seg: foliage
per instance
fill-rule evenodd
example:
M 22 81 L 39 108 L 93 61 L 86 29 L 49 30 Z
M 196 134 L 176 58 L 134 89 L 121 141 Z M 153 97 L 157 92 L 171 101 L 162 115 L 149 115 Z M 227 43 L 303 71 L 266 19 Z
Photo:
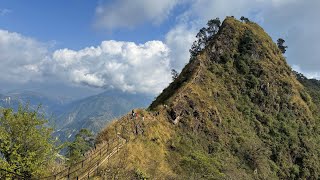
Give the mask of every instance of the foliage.
M 92 148 L 95 147 L 94 142 L 94 136 L 92 132 L 87 129 L 81 129 L 75 137 L 74 141 L 68 145 L 67 150 L 67 158 L 69 158 L 68 163 L 71 164 L 72 164 L 83 159 L 86 152 Z
M 196 36 L 197 39 L 193 44 L 190 50 L 189 50 L 191 57 L 195 57 L 207 46 L 209 41 L 216 35 L 219 30 L 220 26 L 221 26 L 221 22 L 219 18 L 215 18 L 208 21 L 207 26 L 200 29 Z
M 219 29 L 221 26 L 221 22 L 219 18 L 214 18 L 216 19 L 212 19 L 208 21 L 207 26 L 208 26 L 206 30 L 208 34 L 209 37 L 213 37 L 214 35 L 218 33 Z
M 304 91 L 301 92 L 301 97 L 305 100 L 303 101 L 309 102 L 312 98 L 312 102 L 316 104 L 318 108 L 319 113 L 320 111 L 320 81 L 316 79 L 310 79 L 306 78 L 303 74 L 297 72 L 293 72 L 296 76 L 298 81 L 306 88 L 306 92 Z
M 207 42 L 206 47 L 191 60 L 182 71 L 180 76 L 164 90 L 151 105 L 148 114 L 145 119 L 144 134 L 130 135 L 126 148 L 128 155 L 123 172 L 130 172 L 136 169 L 143 169 L 153 179 L 319 179 L 320 173 L 320 120 L 319 82 L 304 78 L 296 79 L 277 46 L 261 27 L 254 23 L 242 23 L 232 18 L 227 18 L 222 24 L 217 34 Z M 102 134 L 109 134 L 104 139 L 110 138 L 113 129 L 122 123 L 130 130 L 131 121 L 127 122 L 122 119 L 108 127 Z
M 136 179 L 141 180 L 146 180 L 150 179 L 148 175 L 145 175 L 147 174 L 139 169 L 136 169 L 135 173 Z
M 54 161 L 57 151 L 54 145 L 54 142 L 51 137 L 52 129 L 46 126 L 47 121 L 44 116 L 39 114 L 39 109 L 33 111 L 29 109 L 28 104 L 24 107 L 20 106 L 17 112 L 15 112 L 11 109 L 0 109 L 0 163 L 1 161 L 0 167 L 17 173 L 22 175 L 26 178 L 37 177 L 47 171 L 47 167 Z
M 251 21 L 247 18 L 243 16 L 242 15 L 240 19 L 242 22 L 249 23 Z
M 173 81 L 176 80 L 179 74 L 178 73 L 175 69 L 172 69 L 171 72 L 172 79 Z
M 280 38 L 277 40 L 278 49 L 279 48 L 283 54 L 285 53 L 287 48 L 289 47 L 284 45 L 285 41 L 284 39 Z

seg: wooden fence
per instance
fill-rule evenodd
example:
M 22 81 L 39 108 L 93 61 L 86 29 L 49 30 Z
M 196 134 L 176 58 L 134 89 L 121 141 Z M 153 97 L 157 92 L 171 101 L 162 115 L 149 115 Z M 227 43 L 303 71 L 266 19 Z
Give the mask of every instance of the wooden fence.
M 120 137 L 117 138 L 112 140 L 107 143 L 103 143 L 100 147 L 88 154 L 86 158 L 85 159 L 78 162 L 51 176 L 40 178 L 42 180 L 52 180 L 73 179 L 89 179 L 90 177 L 98 174 L 99 168 L 105 160 L 108 160 L 113 154 L 118 152 L 119 148 L 121 148 L 123 144 L 123 139 Z
M 54 174 L 50 176 L 38 178 L 32 178 L 32 180 L 52 180 L 77 179 L 75 180 L 87 179 L 99 173 L 99 167 L 106 161 L 114 154 L 118 152 L 120 148 L 124 145 L 124 138 L 119 137 L 112 140 L 107 143 L 103 143 L 101 146 L 96 149 L 94 149 L 86 155 L 85 159 L 73 164 L 69 167 L 66 168 L 61 171 Z M 4 180 L 8 179 L 18 180 L 29 179 L 31 178 L 26 178 L 19 174 L 2 169 L 0 169 L 0 180 Z

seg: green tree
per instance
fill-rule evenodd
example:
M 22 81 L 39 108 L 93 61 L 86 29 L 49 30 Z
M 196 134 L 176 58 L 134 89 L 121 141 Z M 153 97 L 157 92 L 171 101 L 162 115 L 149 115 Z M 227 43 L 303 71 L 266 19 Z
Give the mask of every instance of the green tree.
M 27 179 L 34 177 L 38 177 L 44 173 L 49 165 L 54 161 L 57 154 L 57 148 L 55 148 L 54 141 L 52 138 L 52 129 L 47 126 L 47 121 L 43 115 L 39 115 L 39 109 L 32 111 L 30 110 L 28 105 L 24 106 L 19 106 L 18 112 L 14 112 L 13 109 L 1 109 L 0 112 L 0 168 L 6 169 L 22 175 Z
M 221 22 L 219 18 L 215 18 L 217 19 L 212 19 L 208 21 L 207 26 L 209 27 L 204 27 L 200 29 L 196 36 L 197 40 L 193 42 L 193 44 L 190 50 L 189 50 L 191 57 L 196 57 L 207 45 L 209 40 L 213 38 L 219 30 L 220 26 L 221 26 Z
M 92 132 L 87 129 L 81 129 L 75 137 L 74 141 L 68 145 L 67 154 L 68 159 L 69 157 L 69 161 L 67 161 L 71 164 L 81 160 L 84 158 L 84 154 L 89 150 L 94 147 L 94 136 Z
M 179 74 L 178 73 L 175 69 L 172 69 L 171 72 L 172 79 L 173 81 L 176 80 Z
M 242 15 L 240 19 L 242 22 L 249 23 L 251 21 L 247 18 L 243 16 Z
M 279 48 L 283 54 L 286 52 L 286 48 L 287 48 L 289 47 L 284 45 L 285 41 L 284 39 L 280 38 L 277 40 L 278 49 Z
M 210 38 L 212 37 L 218 32 L 221 25 L 221 22 L 219 18 L 214 18 L 216 19 L 212 19 L 208 21 L 207 26 L 208 26 L 207 31 L 208 33 Z
M 207 33 L 207 29 L 203 27 L 203 28 L 200 29 L 200 30 L 196 36 L 198 40 L 198 46 L 199 46 L 201 50 L 205 48 L 208 38 Z

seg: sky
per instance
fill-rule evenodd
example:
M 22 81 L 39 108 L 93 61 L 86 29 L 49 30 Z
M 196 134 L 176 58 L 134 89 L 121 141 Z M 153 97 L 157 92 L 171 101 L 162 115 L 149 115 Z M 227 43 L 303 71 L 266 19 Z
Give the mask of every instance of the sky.
M 53 1 L 33 0 L 24 1 L 20 0 L 0 0 L 0 85 L 0 92 L 4 92 L 17 89 L 26 89 L 71 96 L 86 96 L 109 89 L 114 89 L 134 93 L 142 93 L 157 96 L 171 81 L 170 69 L 181 70 L 189 60 L 189 49 L 199 29 L 204 26 L 208 20 L 218 17 L 223 20 L 227 16 L 234 16 L 238 18 L 245 16 L 261 25 L 273 39 L 284 38 L 289 48 L 285 55 L 293 69 L 303 73 L 310 78 L 320 78 L 320 24 L 318 19 L 320 15 L 320 0 L 163 0 L 159 1 L 145 0 L 57 0 Z

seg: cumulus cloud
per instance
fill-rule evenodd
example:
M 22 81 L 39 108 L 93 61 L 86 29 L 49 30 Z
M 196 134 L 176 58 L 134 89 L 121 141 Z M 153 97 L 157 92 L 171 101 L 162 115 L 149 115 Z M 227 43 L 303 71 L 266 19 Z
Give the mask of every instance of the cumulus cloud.
M 193 28 L 184 24 L 178 24 L 166 34 L 165 41 L 167 45 L 171 50 L 170 53 L 171 63 L 171 67 L 179 71 L 185 66 L 188 61 L 190 57 L 189 49 L 196 38 L 195 39 L 196 30 Z
M 0 30 L 0 82 L 9 82 L 26 83 L 32 81 L 42 81 L 46 82 L 57 81 L 71 84 L 102 88 L 113 88 L 131 92 L 139 92 L 151 94 L 158 94 L 170 81 L 170 69 L 175 67 L 179 72 L 189 60 L 189 50 L 197 32 L 209 19 L 218 17 L 222 19 L 226 16 L 233 15 L 237 17 L 246 16 L 255 21 L 259 22 L 274 39 L 282 37 L 286 40 L 289 47 L 286 54 L 289 64 L 293 65 L 294 69 L 304 73 L 309 77 L 320 78 L 320 63 L 319 59 L 320 55 L 320 37 L 318 33 L 320 26 L 317 19 L 320 15 L 320 1 L 316 0 L 232 0 L 194 0 L 172 1 L 167 0 L 155 2 L 144 0 L 134 1 L 122 0 L 111 4 L 105 3 L 98 5 L 96 12 L 99 26 L 110 29 L 124 27 L 132 27 L 140 23 L 149 22 L 161 23 L 178 3 L 184 3 L 188 5 L 177 17 L 176 25 L 165 35 L 163 41 L 151 41 L 141 44 L 137 44 L 133 42 L 115 41 L 104 41 L 96 47 L 87 47 L 80 50 L 64 49 L 59 49 L 53 52 L 48 52 L 48 43 L 42 43 L 17 33 Z
M 160 41 L 150 41 L 143 44 L 136 44 L 132 42 L 110 41 L 103 41 L 98 47 L 88 47 L 77 51 L 69 49 L 61 49 L 57 50 L 52 53 L 48 52 L 48 45 L 16 33 L 0 30 L 0 82 L 11 82 L 24 84 L 33 81 L 50 83 L 60 81 L 66 84 L 83 85 L 91 87 L 119 89 L 123 91 L 153 94 L 159 93 L 170 81 L 170 66 L 169 49 L 165 44 Z
M 178 0 L 163 0 L 159 1 L 141 0 L 134 0 L 136 1 L 128 0 L 121 0 L 111 3 L 101 3 L 96 9 L 96 25 L 101 28 L 111 29 L 127 27 L 131 28 L 135 26 L 146 22 L 150 22 L 154 24 L 159 24 L 168 17 L 171 11 L 178 2 Z
M 95 87 L 112 88 L 120 89 L 124 91 L 150 93 L 158 93 L 170 82 L 169 51 L 167 46 L 160 41 L 150 41 L 143 44 L 136 44 L 132 42 L 104 41 L 99 46 L 86 48 L 78 51 L 67 49 L 58 50 L 53 53 L 52 60 L 48 65 L 48 71 L 53 71 L 50 73 L 59 75 L 61 79 L 67 77 L 69 81 L 78 84 L 82 84 Z
M 0 30 L 0 70 L 1 74 L 0 77 L 0 81 L 14 82 L 18 82 L 22 83 L 32 80 L 36 81 L 41 79 L 41 74 L 40 65 L 42 61 L 46 58 L 47 53 L 47 49 L 45 44 L 39 42 L 31 38 L 28 38 L 16 33 L 9 32 L 5 30 Z

